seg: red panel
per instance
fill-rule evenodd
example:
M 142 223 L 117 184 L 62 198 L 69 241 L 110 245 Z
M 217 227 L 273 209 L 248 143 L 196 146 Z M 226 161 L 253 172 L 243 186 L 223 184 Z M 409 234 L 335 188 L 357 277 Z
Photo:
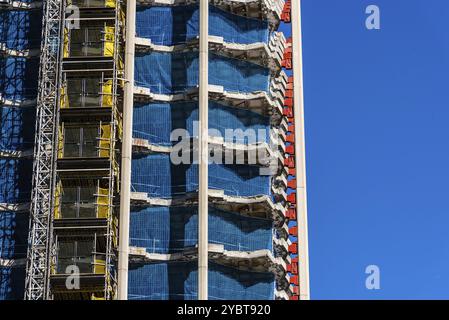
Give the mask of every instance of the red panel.
M 296 203 L 296 195 L 295 193 L 291 193 L 291 194 L 287 196 L 287 201 L 294 204 Z
M 293 115 L 293 111 L 291 107 L 285 107 L 283 110 L 283 115 L 287 117 L 292 117 Z
M 294 157 L 287 157 L 289 158 L 285 158 L 284 161 L 284 165 L 290 168 L 294 168 L 295 166 Z
M 288 107 L 292 108 L 293 106 L 293 99 L 291 98 L 286 98 L 284 101 L 284 106 L 287 107 Z
M 286 137 L 286 141 L 292 143 L 296 142 L 295 141 L 295 135 L 293 134 L 288 135 Z
M 294 227 L 289 228 L 289 234 L 295 236 L 299 235 L 298 234 L 298 230 L 297 226 L 292 226 Z
M 295 131 L 295 127 L 293 124 L 288 126 L 288 131 L 294 133 Z
M 287 47 L 286 47 L 284 51 L 284 59 L 292 59 L 292 49 L 291 45 Z
M 290 70 L 293 68 L 292 57 L 293 59 L 293 53 L 291 44 L 287 46 L 284 51 L 284 55 L 282 59 L 282 66 L 287 69 Z
M 290 145 L 286 147 L 286 153 L 291 154 L 289 155 L 294 155 L 295 152 L 294 151 L 295 147 L 294 149 L 294 145 Z
M 298 273 L 298 265 L 293 263 L 288 265 L 287 266 L 287 271 L 295 275 L 299 274 Z
M 289 175 L 297 176 L 296 175 L 296 169 L 294 168 L 289 168 Z
M 299 285 L 299 277 L 295 275 L 296 276 L 291 276 L 290 279 L 290 283 L 297 285 Z
M 281 20 L 285 22 L 286 23 L 290 23 L 291 21 L 291 13 L 289 12 L 283 12 L 281 15 Z
M 290 188 L 295 189 L 297 184 L 296 179 L 291 179 L 293 180 L 288 181 L 287 186 Z
M 297 243 L 291 243 L 293 244 L 289 245 L 289 252 L 295 254 L 297 253 Z
M 285 97 L 288 98 L 293 98 L 293 90 L 286 90 L 285 93 Z
M 288 209 L 286 214 L 288 219 L 295 220 L 296 220 L 296 209 Z
M 292 63 L 292 59 L 284 59 L 281 64 L 283 68 L 288 69 L 286 70 L 291 70 L 293 68 Z
M 281 20 L 285 22 L 286 23 L 290 23 L 291 21 L 291 1 L 289 0 L 287 0 L 284 5 L 284 7 L 281 16 Z

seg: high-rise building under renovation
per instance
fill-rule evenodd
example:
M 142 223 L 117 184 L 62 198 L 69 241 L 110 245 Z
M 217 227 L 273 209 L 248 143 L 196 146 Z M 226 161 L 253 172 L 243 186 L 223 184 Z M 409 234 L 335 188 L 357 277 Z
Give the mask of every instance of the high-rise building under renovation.
M 306 197 L 304 148 L 300 0 L 259 0 L 0 0 L 0 300 L 17 299 L 119 299 L 142 300 L 169 299 L 275 299 L 296 300 L 309 298 Z

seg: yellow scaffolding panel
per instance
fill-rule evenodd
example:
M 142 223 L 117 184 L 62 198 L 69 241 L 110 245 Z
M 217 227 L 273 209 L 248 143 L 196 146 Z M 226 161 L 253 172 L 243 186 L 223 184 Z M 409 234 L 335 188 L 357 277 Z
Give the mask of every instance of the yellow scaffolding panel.
M 103 55 L 106 57 L 113 57 L 114 55 L 115 27 L 113 26 L 105 26 L 104 49 Z
M 109 189 L 107 188 L 103 188 L 99 187 L 98 189 L 97 200 L 97 217 L 100 218 L 105 218 L 109 217 L 110 211 L 109 201 L 110 203 L 109 195 Z
M 112 108 L 113 102 L 113 92 L 112 94 L 113 83 L 112 79 L 105 81 L 102 85 L 102 107 L 105 107 Z
M 68 58 L 69 56 L 69 30 L 68 28 L 64 28 L 64 35 L 63 52 L 63 58 Z
M 94 259 L 94 274 L 105 274 L 106 270 L 105 265 L 105 260 L 103 259 Z
M 107 158 L 111 157 L 110 156 L 111 138 L 111 125 L 109 124 L 101 124 L 100 127 L 101 132 L 100 135 L 99 150 L 100 148 L 100 157 Z
M 60 98 L 60 108 L 63 109 L 69 108 L 69 102 L 68 97 L 66 93 L 66 83 L 63 83 L 62 87 L 61 85 Z
M 106 0 L 105 3 L 105 7 L 110 8 L 115 8 L 116 6 L 116 1 L 114 0 Z
M 62 159 L 64 156 L 64 140 L 63 131 L 64 133 L 63 127 L 63 123 L 62 126 L 58 126 L 58 150 L 57 155 L 58 153 L 58 159 Z
M 58 181 L 55 192 L 54 207 L 54 219 L 61 219 L 61 198 L 62 186 L 61 181 Z

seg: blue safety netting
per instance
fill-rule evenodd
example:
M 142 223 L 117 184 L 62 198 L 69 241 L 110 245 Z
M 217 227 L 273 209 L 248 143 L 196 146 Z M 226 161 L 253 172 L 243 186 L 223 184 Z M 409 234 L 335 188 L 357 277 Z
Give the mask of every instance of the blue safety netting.
M 150 253 L 171 253 L 180 251 L 187 247 L 195 246 L 198 242 L 198 207 L 157 207 L 133 208 L 131 213 L 130 232 L 130 241 L 132 246 L 143 247 Z M 223 211 L 210 206 L 208 218 L 209 243 L 220 244 L 224 245 L 225 250 L 240 251 L 252 251 L 264 249 L 272 250 L 272 221 L 268 219 L 253 218 L 235 213 Z
M 34 143 L 35 113 L 35 107 L 4 107 L 0 106 L 0 150 L 22 151 L 32 148 Z
M 163 154 L 154 154 L 152 155 L 134 155 L 132 162 L 132 174 L 131 179 L 132 191 L 147 193 L 150 197 L 157 197 L 168 198 L 190 192 L 195 192 L 198 188 L 198 164 L 173 164 L 169 155 Z M 209 165 L 209 188 L 213 189 L 224 190 L 226 195 L 241 196 L 270 195 L 270 176 L 260 176 L 260 167 L 256 165 L 230 165 L 213 163 Z
M 152 144 L 166 146 L 170 146 L 176 143 L 176 141 L 170 141 L 170 135 L 176 129 L 183 129 L 187 131 L 190 137 L 198 137 L 198 127 L 199 111 L 197 102 L 178 102 L 176 103 L 151 103 L 143 105 L 135 105 L 133 116 L 133 136 L 136 138 L 146 139 Z M 226 142 L 247 143 L 250 137 L 251 143 L 260 142 L 268 142 L 270 126 L 270 121 L 269 117 L 248 110 L 230 107 L 218 103 L 213 101 L 209 101 L 209 121 L 210 135 L 224 137 Z M 247 135 L 241 135 L 237 130 L 244 130 Z
M 128 281 L 128 300 L 193 300 L 197 299 L 198 278 L 197 265 L 197 261 L 191 262 L 176 262 L 151 264 L 134 266 L 130 266 Z M 275 281 L 273 273 L 260 273 L 238 270 L 209 262 L 208 281 L 208 295 L 210 300 L 270 300 L 274 299 Z
M 32 169 L 32 160 L 21 158 L 19 159 L 0 159 L 0 203 L 21 203 L 30 201 Z
M 0 58 L 0 90 L 1 96 L 5 99 L 19 102 L 26 99 L 35 99 L 37 95 L 37 85 L 39 65 L 39 59 L 31 59 L 16 57 Z
M 42 10 L 0 10 L 0 44 L 4 44 L 7 49 L 21 50 L 32 49 L 38 49 L 40 46 L 41 31 L 42 23 Z
M 136 28 L 137 36 L 150 39 L 155 44 L 167 46 L 184 43 L 190 40 L 197 38 L 199 34 L 199 9 L 198 5 L 190 5 L 188 6 L 160 7 L 138 7 L 136 18 Z M 267 21 L 249 18 L 232 14 L 210 5 L 209 12 L 209 35 L 224 37 L 224 42 L 244 44 L 259 42 L 267 43 L 269 38 L 269 26 Z
M 39 58 L 7 57 L 0 55 L 0 95 L 3 100 L 14 103 L 20 103 L 26 100 L 36 99 L 39 64 Z M 35 10 L 0 10 L 0 45 L 5 49 L 18 50 L 39 49 L 42 23 L 42 9 Z M 0 106 L 0 150 L 15 151 L 21 151 L 31 149 L 34 143 L 35 107 L 14 107 Z M 14 204 L 30 202 L 32 167 L 32 159 L 19 158 L 21 159 L 0 159 L 0 203 Z M 1 211 L 0 216 L 0 259 L 21 259 L 26 258 L 28 227 L 28 214 L 6 211 Z M 23 300 L 25 277 L 25 267 L 11 267 L 1 266 L 0 271 L 0 300 Z M 21 0 L 26 3 L 30 3 L 34 0 Z
M 149 54 L 136 55 L 135 62 L 135 81 L 136 85 L 148 88 L 154 93 L 163 94 L 171 94 L 180 92 L 197 87 L 199 83 L 199 57 L 197 52 L 172 53 L 153 52 Z M 211 53 L 209 56 L 209 84 L 214 85 L 223 86 L 226 91 L 246 93 L 261 91 L 267 92 L 269 87 L 270 75 L 268 69 L 250 62 L 226 57 Z
M 0 266 L 0 300 L 22 300 L 23 298 L 25 283 L 25 267 L 6 267 Z
M 0 213 L 0 258 L 5 259 L 18 259 L 26 257 L 27 245 L 27 239 L 29 223 L 28 215 L 25 213 L 20 213 L 5 211 Z

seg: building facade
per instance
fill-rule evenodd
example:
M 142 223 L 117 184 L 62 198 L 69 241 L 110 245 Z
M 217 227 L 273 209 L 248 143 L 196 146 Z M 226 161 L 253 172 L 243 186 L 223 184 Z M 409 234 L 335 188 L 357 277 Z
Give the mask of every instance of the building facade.
M 301 59 L 300 2 L 265 0 L 186 1 L 178 0 L 123 1 L 119 0 L 70 0 L 66 2 L 29 2 L 7 1 L 1 6 L 0 45 L 1 54 L 0 89 L 1 132 L 0 141 L 0 299 L 128 299 L 132 300 L 207 299 L 308 300 L 308 269 Z

